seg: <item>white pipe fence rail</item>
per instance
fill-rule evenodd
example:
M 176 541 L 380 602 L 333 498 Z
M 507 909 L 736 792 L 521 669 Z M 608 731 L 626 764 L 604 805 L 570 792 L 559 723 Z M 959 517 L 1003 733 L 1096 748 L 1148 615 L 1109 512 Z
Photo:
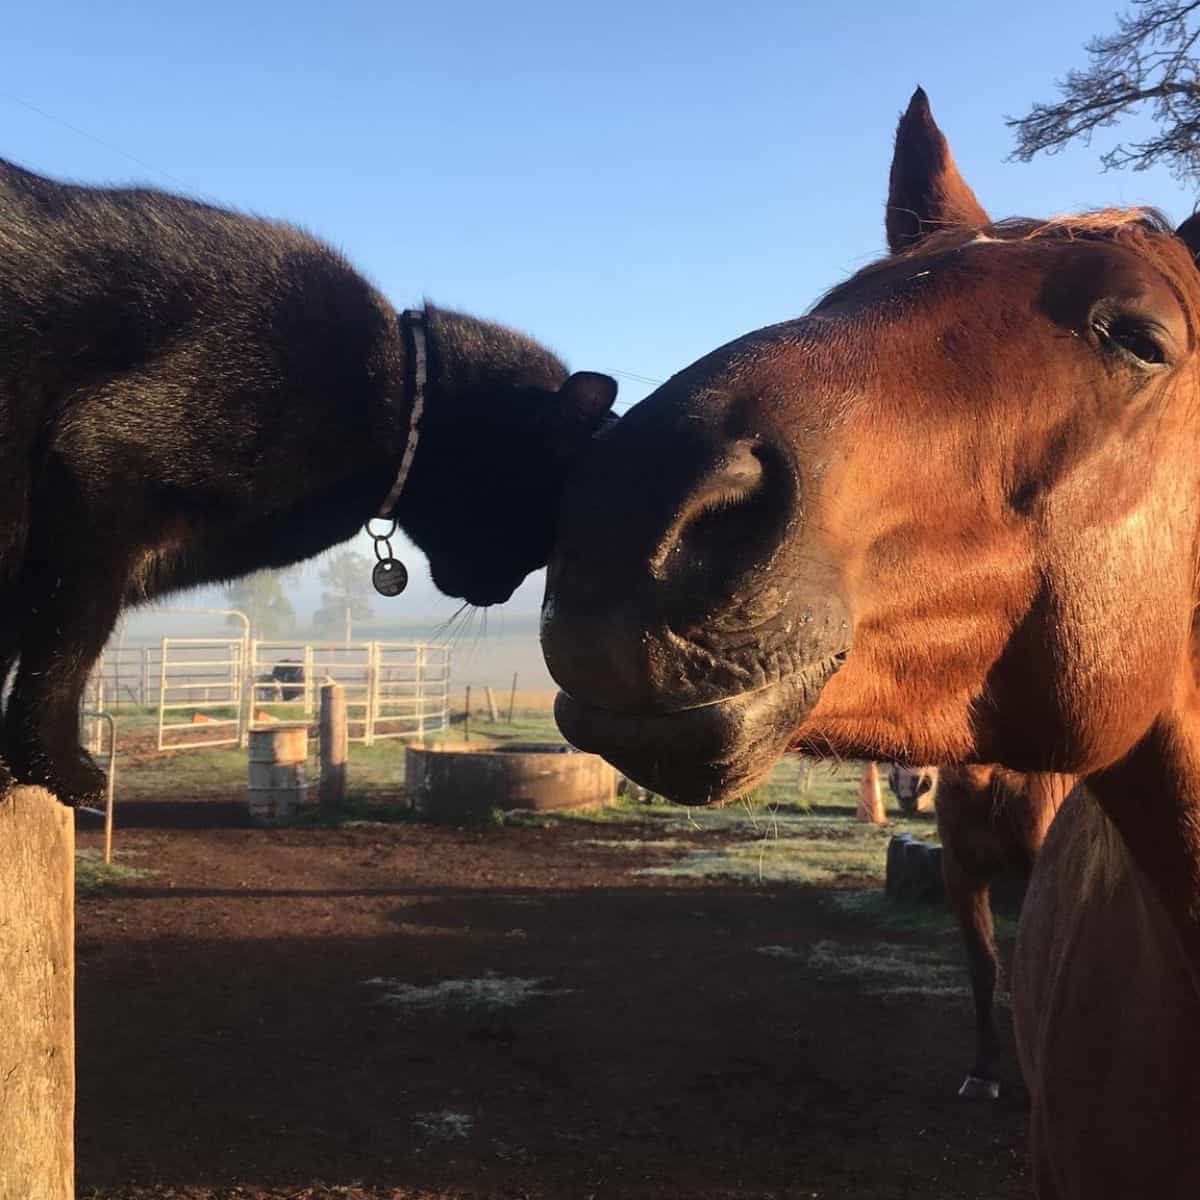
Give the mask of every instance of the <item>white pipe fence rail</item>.
M 252 643 L 251 728 L 256 727 L 261 708 L 276 719 L 316 720 L 321 683 L 334 682 L 345 688 L 349 740 L 369 745 L 381 740 L 420 736 L 449 727 L 450 649 L 437 644 L 370 641 L 308 643 L 260 640 Z
M 111 864 L 113 848 L 114 808 L 116 777 L 117 745 L 116 723 L 111 713 L 100 710 L 85 709 L 81 713 L 81 718 L 92 721 L 93 729 L 89 741 L 89 749 L 94 757 L 100 758 L 103 752 L 103 730 L 107 726 L 108 736 L 108 751 L 106 757 L 106 781 L 105 804 L 103 809 L 81 805 L 78 811 L 104 818 L 104 837 L 103 862 L 107 865 Z
M 246 655 L 243 639 L 176 638 L 163 637 L 160 644 L 158 702 L 158 750 L 180 750 L 242 744 L 245 731 L 246 709 L 243 703 Z
M 124 710 L 151 710 L 156 716 L 158 749 L 170 751 L 245 744 L 249 730 L 280 720 L 317 720 L 320 684 L 336 681 L 346 689 L 349 740 L 366 745 L 385 740 L 420 736 L 449 728 L 451 655 L 449 646 L 429 643 L 391 642 L 310 642 L 211 637 L 163 637 L 157 645 L 108 647 L 98 660 L 85 695 L 90 711 L 119 714 Z M 98 753 L 99 725 L 94 724 L 88 741 Z
M 210 637 L 163 637 L 158 645 L 108 647 L 94 670 L 86 697 L 91 710 L 119 713 L 130 708 L 154 710 L 159 750 L 181 750 L 244 744 L 249 730 L 281 720 L 317 720 L 320 684 L 333 681 L 346 689 L 349 740 L 367 745 L 383 740 L 421 736 L 449 728 L 451 656 L 449 647 L 437 644 L 398 642 L 309 642 Z

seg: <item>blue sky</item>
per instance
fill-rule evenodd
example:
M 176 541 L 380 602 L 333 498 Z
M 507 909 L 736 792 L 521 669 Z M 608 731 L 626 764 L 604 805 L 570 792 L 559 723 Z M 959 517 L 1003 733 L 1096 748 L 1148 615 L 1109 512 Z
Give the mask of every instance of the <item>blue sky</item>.
M 742 332 L 798 314 L 831 284 L 879 254 L 890 145 L 897 117 L 917 82 L 925 87 L 964 173 L 993 216 L 1036 215 L 1115 203 L 1152 203 L 1181 220 L 1194 200 L 1164 172 L 1101 174 L 1097 156 L 1115 137 L 1028 165 L 1005 163 L 1013 141 L 1002 120 L 1053 94 L 1053 80 L 1084 61 L 1083 41 L 1113 27 L 1112 9 L 1082 0 L 1012 0 L 1005 6 L 911 0 L 907 3 L 611 3 L 347 2 L 68 3 L 11 6 L 0 56 L 0 155 L 49 174 L 87 182 L 146 182 L 303 225 L 338 246 L 400 307 L 426 298 L 521 327 L 551 345 L 574 367 L 627 372 L 657 381 Z M 435 598 L 420 563 L 410 594 L 376 607 L 443 614 L 456 606 Z M 536 608 L 541 587 L 535 579 L 513 601 L 517 610 Z M 649 388 L 622 377 L 622 405 L 642 398 Z

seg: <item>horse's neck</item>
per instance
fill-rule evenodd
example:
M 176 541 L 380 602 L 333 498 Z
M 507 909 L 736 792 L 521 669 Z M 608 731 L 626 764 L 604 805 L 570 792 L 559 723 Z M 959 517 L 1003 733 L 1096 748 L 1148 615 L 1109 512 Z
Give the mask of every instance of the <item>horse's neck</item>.
M 1065 800 L 1078 781 L 1076 776 L 1051 773 L 1038 773 L 1027 777 L 1026 790 L 1027 811 L 1026 824 L 1026 835 L 1031 859 L 1037 854 L 1045 839 L 1049 827 Z
M 1134 863 L 1156 893 L 1176 930 L 1196 982 L 1200 987 L 1200 698 L 1190 680 L 1179 687 L 1174 708 L 1162 716 L 1129 755 L 1118 764 L 1087 779 L 1089 788 L 1119 831 Z

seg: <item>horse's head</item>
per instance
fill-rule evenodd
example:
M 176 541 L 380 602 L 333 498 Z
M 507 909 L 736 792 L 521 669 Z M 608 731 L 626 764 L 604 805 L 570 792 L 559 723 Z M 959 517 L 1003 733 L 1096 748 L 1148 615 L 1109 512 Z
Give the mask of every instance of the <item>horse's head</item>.
M 937 767 L 908 767 L 892 763 L 887 773 L 887 782 L 903 813 L 909 815 L 933 810 L 939 783 L 939 771 Z
M 919 91 L 899 125 L 887 215 L 890 255 L 836 287 L 806 317 L 751 333 L 686 368 L 623 419 L 569 490 L 545 603 L 543 644 L 563 693 L 557 711 L 565 734 L 655 790 L 692 802 L 732 797 L 749 788 L 786 748 L 914 762 L 990 761 L 1022 769 L 1091 771 L 1125 753 L 1164 707 L 1182 670 L 1196 590 L 1200 463 L 1196 330 L 1200 291 L 1187 225 L 1176 233 L 1144 211 L 992 224 L 959 173 Z

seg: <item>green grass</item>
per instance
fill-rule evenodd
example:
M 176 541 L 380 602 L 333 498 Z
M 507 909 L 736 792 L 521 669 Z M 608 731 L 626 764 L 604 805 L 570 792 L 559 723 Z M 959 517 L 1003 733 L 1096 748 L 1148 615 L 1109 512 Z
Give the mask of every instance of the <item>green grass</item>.
M 172 796 L 212 799 L 233 799 L 245 790 L 247 779 L 247 753 L 235 746 L 181 750 L 132 762 L 118 760 L 118 799 L 147 800 Z M 365 802 L 381 802 L 403 791 L 406 740 L 388 738 L 368 747 L 358 743 L 350 744 L 348 771 L 351 788 Z M 504 740 L 563 742 L 549 713 L 517 713 L 512 723 L 471 722 L 470 742 L 484 748 Z M 155 728 L 155 715 L 123 709 L 117 713 L 119 751 L 123 733 Z M 462 724 L 442 733 L 428 735 L 427 741 L 463 741 Z M 309 778 L 315 782 L 318 776 L 316 735 L 310 737 Z M 279 715 L 286 717 L 288 705 L 258 707 L 278 710 Z M 195 727 L 202 737 L 203 725 Z
M 150 869 L 133 867 L 118 861 L 105 865 L 98 850 L 81 850 L 76 852 L 75 884 L 77 896 L 87 897 L 105 893 L 120 884 L 145 879 L 153 876 L 155 872 Z
M 822 806 L 857 806 L 861 766 L 856 763 L 844 764 L 816 762 L 793 755 L 784 758 L 775 768 L 766 782 L 759 787 L 751 799 L 756 807 L 765 808 L 775 805 L 811 808 Z
M 940 933 L 957 936 L 958 927 L 955 919 L 944 904 L 900 903 L 889 898 L 881 891 L 837 891 L 826 898 L 825 902 L 833 911 L 850 917 L 857 922 L 890 932 L 905 933 Z M 1000 940 L 1010 940 L 1016 937 L 1017 920 L 1006 913 L 992 911 L 996 935 Z
M 124 762 L 118 757 L 116 784 L 117 804 L 128 801 L 174 798 L 227 799 L 236 797 L 238 789 L 245 790 L 247 778 L 247 764 L 246 751 L 230 747 L 215 749 L 194 749 L 156 756 L 134 763 Z
M 725 831 L 744 834 L 742 839 L 713 846 L 695 846 L 674 862 L 638 869 L 639 874 L 688 878 L 721 878 L 766 883 L 795 883 L 819 885 L 852 880 L 869 886 L 883 883 L 888 842 L 895 833 L 914 830 L 914 823 L 897 821 L 883 827 L 859 823 L 843 815 L 797 812 L 744 812 L 739 816 L 736 809 L 727 809 Z M 669 828 L 683 829 L 678 822 Z M 715 814 L 703 813 L 710 820 Z
M 560 743 L 565 742 L 554 721 L 552 713 L 544 710 L 523 711 L 517 710 L 511 723 L 505 717 L 493 724 L 485 715 L 473 710 L 469 726 L 470 741 L 512 740 Z M 460 713 L 455 713 L 456 722 L 446 734 L 440 736 L 452 741 L 462 741 L 464 728 Z
M 484 813 L 476 823 L 531 828 L 566 826 L 628 827 L 631 842 L 649 847 L 687 834 L 688 840 L 675 862 L 651 864 L 642 869 L 656 875 L 737 879 L 760 882 L 821 884 L 851 879 L 873 884 L 882 878 L 887 841 L 892 833 L 910 828 L 926 839 L 935 836 L 932 821 L 896 822 L 884 829 L 847 821 L 858 801 L 860 764 L 826 764 L 789 757 L 780 762 L 764 784 L 742 802 L 716 809 L 679 807 L 656 797 L 622 796 L 615 805 L 591 809 L 530 813 Z M 233 747 L 181 751 L 119 765 L 118 798 L 122 801 L 171 797 L 234 801 L 245 795 L 247 776 L 246 751 Z M 406 823 L 425 819 L 402 805 L 405 776 L 405 741 L 379 740 L 371 747 L 351 743 L 347 775 L 351 796 L 337 812 L 307 810 L 294 823 L 319 827 Z M 562 744 L 550 712 L 528 709 L 515 714 L 513 721 L 492 722 L 473 712 L 469 740 L 482 748 L 513 740 Z M 459 723 L 427 740 L 462 742 L 465 728 Z M 119 730 L 135 719 L 153 723 L 153 713 L 127 714 L 119 715 Z M 722 845 L 694 845 L 697 834 L 723 834 Z M 309 777 L 315 782 L 318 774 L 315 737 L 310 739 Z M 265 706 L 285 714 L 288 706 Z
M 234 794 L 245 786 L 245 751 L 230 747 L 178 751 L 158 759 L 123 765 L 119 776 L 121 793 L 142 798 L 167 793 L 209 796 Z M 858 764 L 840 766 L 806 761 L 794 756 L 784 759 L 749 800 L 757 810 L 774 806 L 802 808 L 856 804 L 859 776 Z M 461 711 L 455 711 L 456 723 L 443 733 L 429 735 L 428 741 L 462 741 L 467 731 L 471 742 L 486 746 L 505 740 L 564 743 L 550 711 L 543 709 L 518 709 L 512 721 L 505 719 L 492 723 L 484 712 L 473 709 L 469 726 L 463 727 Z M 404 780 L 404 740 L 392 738 L 369 747 L 352 743 L 350 750 L 351 787 L 362 795 L 380 796 L 400 790 Z M 119 749 L 124 735 L 148 732 L 156 727 L 157 710 L 153 707 L 122 706 L 115 711 Z M 268 712 L 284 721 L 301 717 L 301 705 L 256 703 L 254 710 Z M 310 739 L 312 775 L 316 775 L 316 737 Z M 233 710 L 205 710 L 216 717 L 233 716 Z M 196 734 L 203 738 L 204 725 L 197 725 Z
M 662 823 L 668 814 L 666 801 L 650 806 L 619 796 L 614 804 L 589 808 L 542 811 L 513 811 L 502 814 L 504 824 L 519 828 L 549 828 L 561 825 L 573 826 L 584 825 L 609 826 L 613 825 L 634 826 L 651 826 Z
M 760 947 L 758 952 L 785 960 L 794 959 L 803 963 L 818 976 L 833 980 L 851 978 L 859 982 L 866 992 L 895 1001 L 915 997 L 966 998 L 970 995 L 966 972 L 944 947 L 881 942 L 847 945 L 829 939 L 799 947 L 769 946 Z

